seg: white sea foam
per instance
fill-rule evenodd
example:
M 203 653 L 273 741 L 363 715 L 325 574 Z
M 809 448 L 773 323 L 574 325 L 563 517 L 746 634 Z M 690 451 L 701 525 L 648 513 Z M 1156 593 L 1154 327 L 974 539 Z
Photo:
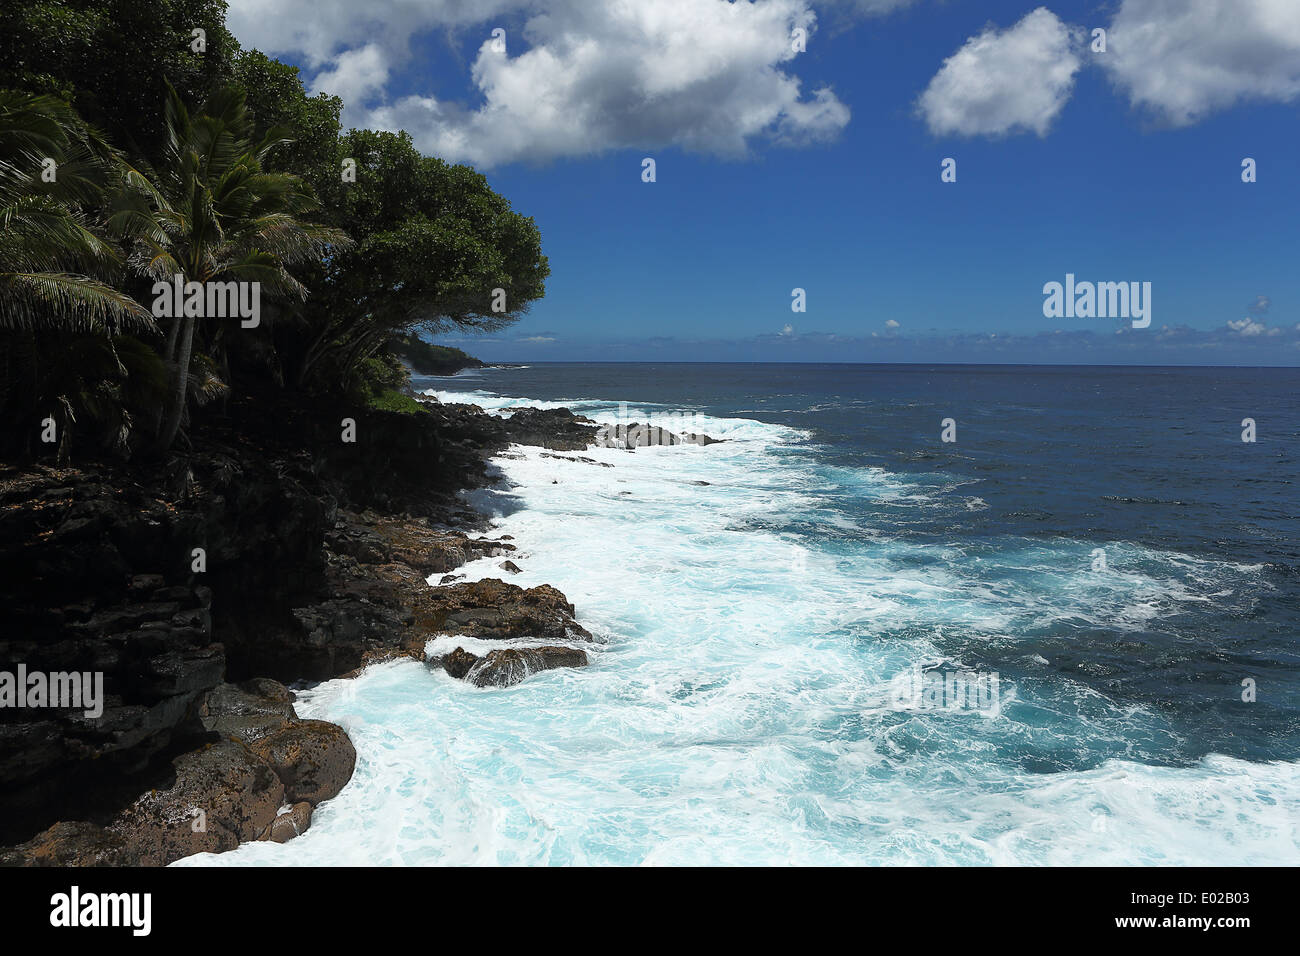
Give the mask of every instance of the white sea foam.
M 941 476 L 928 484 L 872 468 L 829 473 L 804 453 L 805 433 L 756 421 L 700 417 L 702 429 L 726 444 L 582 452 L 612 469 L 519 447 L 497 462 L 509 482 L 469 496 L 516 544 L 519 575 L 506 574 L 488 557 L 457 570 L 468 578 L 503 577 L 523 586 L 554 583 L 576 604 L 581 622 L 600 637 L 586 669 L 547 671 L 505 690 L 484 691 L 408 660 L 373 666 L 356 679 L 330 681 L 301 693 L 299 713 L 343 724 L 359 751 L 355 776 L 340 796 L 317 809 L 310 831 L 286 845 L 248 844 L 231 853 L 188 858 L 179 865 L 501 863 L 746 863 L 1199 864 L 1299 862 L 1300 767 L 1211 756 L 1188 768 L 1153 767 L 1111 758 L 1088 770 L 1033 773 L 1009 754 L 1075 752 L 1084 738 L 1111 744 L 1173 735 L 1162 714 L 1137 706 L 1119 707 L 1095 689 L 1056 674 L 1041 655 L 1025 659 L 1051 696 L 1030 681 L 1000 717 L 894 710 L 888 683 L 918 660 L 943 658 L 949 635 L 1002 640 L 1058 621 L 1139 631 L 1152 617 L 1233 587 L 1258 569 L 1166 555 L 1123 542 L 1005 540 L 993 551 L 909 541 L 829 506 L 835 490 L 900 512 L 927 504 L 968 514 L 970 498 Z M 441 401 L 470 401 L 502 415 L 519 406 L 568 407 L 602 422 L 614 421 L 619 407 L 610 402 L 538 402 L 474 393 L 438 392 Z M 480 653 L 499 643 L 445 636 L 430 645 L 439 654 L 459 645 Z M 1100 544 L 1108 549 L 1109 570 L 1089 571 L 1090 550 Z M 803 520 L 831 532 L 830 540 L 789 531 Z

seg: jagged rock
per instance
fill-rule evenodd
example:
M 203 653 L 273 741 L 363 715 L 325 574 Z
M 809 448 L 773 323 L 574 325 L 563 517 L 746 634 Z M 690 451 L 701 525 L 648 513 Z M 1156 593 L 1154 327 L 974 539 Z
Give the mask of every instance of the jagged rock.
M 514 574 L 521 573 L 521 569 L 512 561 L 507 560 L 507 561 L 502 562 L 497 566 L 502 569 Z
M 548 452 L 542 452 L 541 457 L 573 462 L 577 462 L 596 465 L 601 467 L 610 468 L 614 467 L 612 463 L 598 461 L 589 457 L 578 455 L 573 456 L 556 454 Z
M 462 648 L 458 647 L 437 661 L 451 677 L 462 680 L 469 671 L 480 658 Z
M 221 852 L 255 839 L 270 825 L 284 801 L 285 787 L 271 766 L 242 742 L 227 738 L 200 750 L 173 759 L 174 781 L 168 787 L 147 792 L 115 819 L 107 828 L 122 838 L 128 852 L 135 854 L 142 865 L 164 865 L 198 852 Z
M 510 441 L 520 444 L 545 447 L 554 451 L 578 451 L 587 448 L 591 443 L 596 427 L 594 422 L 584 417 L 576 416 L 568 409 L 521 408 L 514 411 L 505 421 L 505 429 Z
M 512 648 L 496 649 L 481 658 L 458 647 L 439 661 L 449 675 L 462 679 L 479 687 L 507 687 L 519 683 L 532 674 L 560 667 L 584 667 L 589 663 L 586 653 L 579 649 L 563 646 L 544 646 L 529 648 Z
M 277 389 L 256 393 L 242 385 L 211 419 L 200 413 L 190 425 L 189 444 L 164 462 L 100 463 L 73 468 L 0 465 L 0 656 L 33 669 L 104 672 L 104 713 L 95 721 L 74 712 L 0 712 L 0 841 L 23 842 L 11 852 L 53 859 L 110 858 L 152 864 L 258 837 L 283 802 L 285 784 L 249 746 L 283 745 L 277 766 L 317 801 L 342 786 L 356 756 L 350 747 L 306 738 L 281 685 L 259 686 L 254 678 L 329 679 L 391 655 L 423 656 L 423 644 L 445 624 L 481 636 L 587 637 L 560 591 L 484 582 L 429 589 L 424 578 L 480 557 L 509 555 L 509 535 L 493 540 L 471 537 L 489 526 L 454 496 L 494 480 L 486 460 L 516 442 L 573 452 L 588 446 L 597 426 L 567 410 L 519 410 L 506 419 L 466 405 L 430 405 L 427 414 L 405 415 L 313 401 Z M 357 444 L 337 441 L 341 417 L 357 419 Z M 192 832 L 188 811 L 203 803 L 207 829 Z M 194 548 L 205 550 L 205 571 L 192 568 Z M 162 780 L 161 788 L 140 797 L 147 780 Z
M 485 556 L 496 556 L 515 550 L 511 544 L 470 538 L 465 532 L 451 529 L 433 529 L 409 518 L 367 520 L 344 514 L 337 529 L 326 535 L 327 545 L 336 552 L 349 555 L 364 564 L 403 563 L 425 576 L 448 572 L 472 560 Z
M 139 866 L 139 857 L 131 851 L 122 837 L 89 821 L 58 822 L 27 842 L 7 850 L 0 850 L 0 866 Z
M 274 673 L 294 672 L 309 679 L 324 680 L 354 671 L 368 662 L 398 652 L 410 638 L 411 612 L 403 608 L 399 600 L 380 603 L 360 594 L 333 599 L 293 610 L 292 614 L 299 627 L 271 635 L 261 656 L 265 670 Z
M 281 729 L 297 718 L 292 702 L 292 695 L 281 683 L 268 679 L 255 679 L 239 685 L 221 684 L 209 692 L 200 713 L 204 727 L 208 730 L 239 739 L 246 743 L 253 743 Z
M 356 751 L 345 731 L 337 725 L 320 720 L 307 720 L 297 722 L 253 743 L 250 748 L 271 766 L 283 784 L 286 799 L 294 803 L 304 801 L 314 806 L 337 795 L 351 777 L 355 766 Z
M 593 441 L 596 446 L 623 449 L 634 449 L 638 447 L 661 446 L 670 446 L 686 444 L 709 445 L 723 441 L 701 433 L 688 433 L 678 434 L 660 426 L 639 423 L 623 424 L 603 425 L 596 430 Z
M 301 801 L 281 810 L 267 828 L 259 835 L 258 840 L 284 843 L 302 834 L 309 828 L 313 813 L 313 807 L 309 802 Z
M 431 630 L 487 638 L 532 637 L 554 639 L 576 638 L 590 640 L 592 635 L 574 620 L 574 608 L 560 591 L 549 585 L 541 585 L 527 590 L 497 579 L 484 579 L 479 581 L 457 583 L 431 590 L 421 597 L 422 608 L 417 613 L 417 619 Z
M 586 653 L 579 649 L 560 646 L 544 646 L 524 649 L 514 648 L 500 649 L 491 651 L 467 673 L 465 680 L 479 687 L 495 686 L 506 687 L 519 683 L 531 674 L 560 667 L 587 667 L 588 661 Z

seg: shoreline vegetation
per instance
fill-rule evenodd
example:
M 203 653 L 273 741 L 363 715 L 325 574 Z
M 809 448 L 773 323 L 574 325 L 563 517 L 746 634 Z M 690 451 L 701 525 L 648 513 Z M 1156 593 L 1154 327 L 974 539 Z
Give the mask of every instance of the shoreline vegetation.
M 491 480 L 486 460 L 512 443 L 541 445 L 560 455 L 587 448 L 597 426 L 564 410 L 519 409 L 508 419 L 411 395 L 410 371 L 447 375 L 486 364 L 427 338 L 501 329 L 519 320 L 544 293 L 549 267 L 537 227 L 473 169 L 420 154 L 407 134 L 342 128 L 340 99 L 306 92 L 295 68 L 239 45 L 226 29 L 221 0 L 91 1 L 71 9 L 50 0 L 17 0 L 0 11 L 0 407 L 0 549 L 1 675 L 103 674 L 103 711 L 93 717 L 35 693 L 0 699 L 0 865 L 166 864 L 189 854 L 296 836 L 351 777 L 357 754 L 341 727 L 298 717 L 288 683 L 331 680 L 390 657 L 420 658 L 433 633 L 540 638 L 540 649 L 457 656 L 447 670 L 482 687 L 510 682 L 543 667 L 581 665 L 586 635 L 560 591 L 509 585 L 511 545 L 456 496 Z M 503 580 L 456 582 L 455 568 L 483 555 L 501 558 Z

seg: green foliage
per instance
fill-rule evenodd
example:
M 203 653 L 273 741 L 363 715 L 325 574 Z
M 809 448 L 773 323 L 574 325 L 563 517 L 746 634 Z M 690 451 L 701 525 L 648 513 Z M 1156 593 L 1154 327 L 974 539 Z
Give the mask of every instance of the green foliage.
M 382 351 L 359 362 L 355 379 L 357 394 L 363 397 L 375 395 L 383 391 L 393 389 L 401 390 L 409 386 L 409 371 L 394 354 Z
M 409 395 L 409 370 L 395 355 L 386 351 L 381 351 L 375 355 L 362 360 L 357 365 L 349 392 L 352 400 L 372 407 L 390 411 L 409 413 L 423 411 L 423 406 Z
M 1 444 L 8 452 L 30 453 L 41 422 L 47 417 L 55 419 L 58 457 L 67 458 L 76 426 L 95 431 L 102 447 L 119 454 L 128 453 L 135 414 L 151 400 L 161 364 L 141 341 L 118 334 L 123 331 L 148 332 L 155 329 L 152 317 L 141 305 L 109 282 L 121 276 L 121 255 L 99 235 L 95 215 L 115 174 L 116 155 L 58 98 L 0 91 L 0 413 L 10 425 Z
M 102 201 L 114 157 L 94 131 L 83 125 L 69 107 L 57 98 L 0 91 L 0 327 L 90 331 L 108 335 L 120 329 L 153 330 L 152 317 L 136 302 L 104 281 L 118 272 L 121 262 L 118 251 L 94 232 L 88 214 Z
M 517 320 L 543 292 L 549 268 L 534 221 L 515 212 L 476 170 L 420 155 L 407 134 L 355 129 L 342 135 L 339 98 L 307 94 L 296 69 L 254 50 L 242 51 L 224 26 L 224 0 L 6 0 L 0 7 L 0 413 L 15 426 L 0 437 L 0 451 L 29 453 L 43 417 L 55 417 L 65 458 L 77 434 L 117 454 L 129 454 L 149 432 L 161 449 L 175 441 L 192 410 L 225 398 L 233 372 L 406 412 L 421 408 L 404 393 L 410 377 L 397 352 L 421 370 L 448 371 L 480 363 L 458 350 L 430 345 L 417 335 L 455 329 L 494 330 Z M 231 280 L 258 281 L 262 288 L 262 325 L 252 330 L 184 315 L 158 324 L 146 308 L 153 282 L 178 276 L 200 283 Z M 205 30 L 206 51 L 192 50 L 194 28 Z M 343 160 L 355 160 L 355 181 L 340 176 Z M 46 160 L 52 160 L 58 175 L 45 182 Z M 504 293 L 505 309 L 495 308 L 495 289 Z
M 405 393 L 394 390 L 388 389 L 368 401 L 370 407 L 388 411 L 412 414 L 422 414 L 427 413 L 427 409 L 418 401 Z
M 321 192 L 332 222 L 345 225 L 357 245 L 329 261 L 318 281 L 320 293 L 309 305 L 308 314 L 318 335 L 303 360 L 303 380 L 316 383 L 349 377 L 356 362 L 382 348 L 392 336 L 418 330 L 434 333 L 452 328 L 493 330 L 518 320 L 543 293 L 549 268 L 534 221 L 513 211 L 508 201 L 490 189 L 485 178 L 474 169 L 419 155 L 408 135 L 354 129 L 342 138 L 341 154 L 357 163 L 356 182 L 330 182 Z M 504 290 L 505 311 L 494 312 L 494 289 Z
M 149 279 L 169 281 L 175 276 L 199 283 L 233 280 L 260 283 L 262 294 L 306 297 L 307 289 L 287 270 L 290 265 L 318 261 L 351 245 L 343 232 L 300 219 L 318 206 L 309 188 L 293 174 L 264 172 L 262 165 L 270 151 L 285 140 L 275 129 L 257 143 L 252 142 L 253 125 L 242 90 L 227 88 L 214 93 L 202 114 L 192 117 L 174 90 L 170 90 L 165 111 L 167 136 L 157 167 L 142 162 L 129 168 L 108 225 L 135 242 L 130 264 Z M 160 422 L 159 446 L 165 450 L 175 440 L 191 396 L 189 376 L 196 330 L 205 353 L 220 356 L 225 326 L 201 327 L 197 316 L 171 318 L 163 357 L 173 371 L 172 393 Z
M 231 62 L 239 47 L 224 25 L 226 3 L 221 0 L 7 0 L 0 8 L 0 87 L 56 95 L 71 102 L 81 116 L 104 131 L 119 145 L 151 156 L 163 138 L 164 124 L 159 108 L 168 82 L 188 101 L 202 101 L 210 91 L 231 80 Z M 198 53 L 191 49 L 195 27 L 206 32 L 206 52 Z
M 416 373 L 428 375 L 453 374 L 461 369 L 482 367 L 484 363 L 459 349 L 446 346 L 435 345 L 415 335 L 404 335 L 392 340 L 388 345 L 395 354 L 409 363 Z
M 293 172 L 306 181 L 317 195 L 323 195 L 339 178 L 340 163 L 339 142 L 342 100 L 322 93 L 308 97 L 297 68 L 269 58 L 257 50 L 239 52 L 234 62 L 234 81 L 247 94 L 247 105 L 253 117 L 257 137 L 263 137 L 273 130 L 280 130 L 287 141 L 273 148 L 264 165 L 269 170 Z

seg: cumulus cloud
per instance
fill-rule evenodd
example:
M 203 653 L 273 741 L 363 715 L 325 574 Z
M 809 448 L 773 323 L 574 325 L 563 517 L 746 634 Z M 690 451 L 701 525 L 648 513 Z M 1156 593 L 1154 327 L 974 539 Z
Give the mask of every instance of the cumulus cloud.
M 992 136 L 1029 131 L 1044 136 L 1072 94 L 1075 75 L 1080 68 L 1081 31 L 1062 22 L 1054 13 L 1040 6 L 1008 29 L 1000 30 L 992 25 L 973 37 L 945 61 L 918 100 L 918 111 L 935 135 Z
M 1248 100 L 1290 102 L 1300 98 L 1300 4 L 1292 0 L 1124 0 L 1108 30 L 1108 51 L 1097 59 L 1132 103 L 1171 125 L 1188 125 L 1211 113 Z
M 1300 98 L 1300 4 L 1294 0 L 1122 0 L 1107 30 L 1107 51 L 1086 56 L 1107 73 L 1114 85 L 1135 107 L 1172 126 L 1190 125 L 1217 111 L 1248 101 L 1293 102 Z M 1007 31 L 990 26 L 947 59 L 918 101 L 918 109 L 934 134 L 1001 135 L 1025 130 L 1045 134 L 1072 94 L 1075 75 L 1082 66 L 1083 27 L 1067 25 L 1045 8 L 1038 8 Z
M 407 57 L 407 39 L 413 34 L 432 29 L 455 29 L 483 23 L 533 5 L 525 0 L 368 0 L 360 4 L 347 0 L 228 0 L 227 26 L 241 43 L 269 53 L 292 53 L 302 55 L 310 68 L 317 69 L 333 60 L 341 51 L 373 43 L 396 58 Z
M 1280 334 L 1282 330 L 1277 327 L 1269 327 L 1264 323 L 1248 318 L 1237 320 L 1230 320 L 1226 323 L 1228 328 L 1237 334 L 1245 336 L 1272 335 Z
M 1247 309 L 1253 314 L 1260 315 L 1266 314 L 1271 307 L 1271 298 L 1265 295 L 1258 295 L 1255 300 Z
M 795 146 L 835 137 L 849 121 L 849 109 L 830 88 L 803 89 L 790 36 L 796 26 L 812 32 L 817 20 L 806 0 L 764 0 L 735 4 L 720 0 L 658 0 L 654 3 L 594 3 L 582 0 L 379 0 L 360 11 L 346 0 L 231 0 L 230 26 L 242 43 L 305 56 L 315 70 L 314 86 L 345 97 L 345 124 L 409 131 L 422 151 L 483 166 L 595 154 L 611 149 L 676 147 L 726 156 L 745 156 L 757 139 Z M 469 67 L 475 101 L 461 102 L 441 97 L 434 89 L 391 98 L 379 95 L 390 78 L 409 67 L 411 35 L 441 29 L 479 31 L 483 39 Z M 521 32 L 508 32 L 505 54 L 494 48 L 490 34 L 505 16 L 524 23 Z
M 885 322 L 886 328 L 892 329 L 896 329 L 900 327 L 900 323 L 894 319 L 890 319 Z
M 345 103 L 360 104 L 370 101 L 374 96 L 382 91 L 389 77 L 387 56 L 378 44 L 371 43 L 357 49 L 344 51 L 333 60 L 333 66 L 317 74 L 313 83 L 317 90 L 341 97 Z

